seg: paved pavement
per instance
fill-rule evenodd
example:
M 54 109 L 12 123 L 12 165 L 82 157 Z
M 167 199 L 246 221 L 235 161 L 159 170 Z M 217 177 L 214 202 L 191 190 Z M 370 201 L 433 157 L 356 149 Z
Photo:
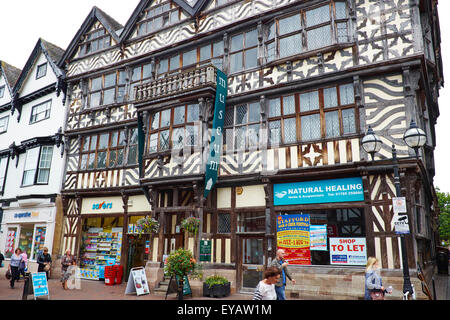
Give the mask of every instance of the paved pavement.
M 64 290 L 59 279 L 50 279 L 49 284 L 50 300 L 164 300 L 165 295 L 153 294 L 138 296 L 134 294 L 125 295 L 126 283 L 123 281 L 121 285 L 106 286 L 103 281 L 81 280 L 81 288 L 73 290 Z M 0 300 L 22 300 L 24 280 L 17 282 L 14 289 L 9 288 L 9 281 L 3 277 L 0 278 Z M 435 282 L 435 289 L 437 300 L 450 300 L 450 276 L 437 274 L 434 276 Z M 252 295 L 236 293 L 221 299 L 220 300 L 250 300 Z M 219 300 L 217 298 L 201 297 L 190 298 L 190 296 L 185 296 L 185 300 Z M 176 294 L 172 294 L 168 296 L 167 300 L 176 300 Z M 33 299 L 33 295 L 29 295 L 28 299 Z M 433 293 L 433 287 L 428 288 Z M 422 288 L 416 288 L 418 291 Z

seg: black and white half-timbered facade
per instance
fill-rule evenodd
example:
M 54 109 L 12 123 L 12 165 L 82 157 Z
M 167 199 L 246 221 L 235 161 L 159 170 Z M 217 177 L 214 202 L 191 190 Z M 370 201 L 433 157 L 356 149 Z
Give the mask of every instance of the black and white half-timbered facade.
M 308 250 L 309 258 L 304 264 L 290 266 L 298 284 L 287 286 L 288 295 L 306 297 L 320 294 L 351 298 L 363 297 L 365 261 L 347 266 L 330 252 L 333 238 L 365 239 L 365 256 L 377 256 L 385 276 L 401 296 L 402 276 L 402 258 L 400 236 L 394 232 L 392 199 L 396 194 L 391 147 L 395 146 L 399 164 L 401 192 L 406 199 L 410 230 L 406 240 L 411 281 L 420 289 L 415 267 L 431 272 L 436 230 L 436 198 L 433 186 L 435 135 L 434 128 L 439 112 L 437 101 L 438 92 L 443 83 L 439 27 L 436 2 L 427 0 L 257 0 L 251 1 L 229 0 L 141 0 L 124 27 L 95 6 L 71 42 L 59 64 L 66 71 L 68 112 L 65 130 L 67 161 L 63 184 L 64 232 L 62 249 L 70 248 L 80 256 L 88 278 L 100 277 L 92 271 L 105 260 L 113 259 L 129 267 L 145 265 L 154 287 L 163 279 L 162 265 L 165 255 L 180 247 L 191 249 L 203 265 L 205 275 L 217 273 L 227 276 L 236 292 L 254 289 L 265 265 L 274 258 L 277 247 L 277 218 L 284 215 L 309 214 L 310 225 L 326 225 L 325 250 Z M 204 199 L 205 179 L 213 121 L 218 69 L 226 74 L 228 81 L 218 179 L 208 196 Z M 338 189 L 349 179 L 359 179 L 362 191 L 358 199 L 336 191 L 334 200 L 297 201 L 282 199 L 287 193 L 305 193 L 321 186 Z M 417 155 L 402 139 L 412 120 L 427 133 L 427 142 Z M 159 234 L 140 238 L 133 233 L 137 219 L 149 215 L 160 222 Z M 372 161 L 360 143 L 370 126 L 384 144 Z M 94 237 L 110 236 L 115 254 L 98 256 Z M 201 219 L 200 232 L 194 237 L 180 227 L 181 220 L 191 216 Z

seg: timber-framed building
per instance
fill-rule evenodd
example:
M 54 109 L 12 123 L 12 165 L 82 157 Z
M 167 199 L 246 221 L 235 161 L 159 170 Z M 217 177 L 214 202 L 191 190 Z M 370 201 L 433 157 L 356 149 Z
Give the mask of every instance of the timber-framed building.
M 365 262 L 349 266 L 332 258 L 329 250 L 331 238 L 365 238 L 365 255 L 379 258 L 384 273 L 401 293 L 402 271 L 400 236 L 394 232 L 392 200 L 395 192 L 391 145 L 396 147 L 399 162 L 402 195 L 406 197 L 410 229 L 407 236 L 408 262 L 413 283 L 418 282 L 415 271 L 418 264 L 428 273 L 432 271 L 436 226 L 436 198 L 433 187 L 435 135 L 434 128 L 439 112 L 437 98 L 443 79 L 437 2 L 427 0 L 313 0 L 309 1 L 141 0 L 124 27 L 95 6 L 71 42 L 59 64 L 66 71 L 68 108 L 67 123 L 65 130 L 67 162 L 62 194 L 65 219 L 63 247 L 81 255 L 87 277 L 99 278 L 92 266 L 108 260 L 122 263 L 128 267 L 146 265 L 153 287 L 161 281 L 164 256 L 179 247 L 190 248 L 203 263 L 205 275 L 219 273 L 229 278 L 235 291 L 253 290 L 263 268 L 274 257 L 277 246 L 277 215 L 308 214 L 312 225 L 326 225 L 326 250 L 309 250 L 309 263 L 291 267 L 298 284 L 288 284 L 287 292 L 293 296 L 307 297 L 319 294 L 357 298 L 363 295 Z M 217 181 L 207 198 L 203 197 L 209 140 L 213 122 L 217 69 L 229 77 L 223 135 L 223 146 Z M 329 183 L 347 184 L 350 179 L 359 179 L 363 198 L 352 198 L 342 194 L 336 201 L 283 202 L 281 188 L 293 188 L 299 183 L 308 183 L 312 188 Z M 418 155 L 401 140 L 412 119 L 427 133 L 427 142 Z M 133 232 L 136 221 L 147 214 L 160 222 L 159 234 L 139 240 Z M 369 125 L 385 143 L 372 161 L 360 145 Z M 181 220 L 191 216 L 201 219 L 200 232 L 195 238 L 180 228 Z M 102 237 L 108 237 L 112 254 L 99 250 Z

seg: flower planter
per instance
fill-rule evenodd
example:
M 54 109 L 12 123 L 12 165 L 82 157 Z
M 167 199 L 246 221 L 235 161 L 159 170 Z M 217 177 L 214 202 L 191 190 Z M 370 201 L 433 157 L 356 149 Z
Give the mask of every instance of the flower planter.
M 226 297 L 230 295 L 230 282 L 229 282 L 225 284 L 219 284 L 213 285 L 210 287 L 205 283 L 203 283 L 203 296 L 206 297 L 215 297 L 217 298 Z

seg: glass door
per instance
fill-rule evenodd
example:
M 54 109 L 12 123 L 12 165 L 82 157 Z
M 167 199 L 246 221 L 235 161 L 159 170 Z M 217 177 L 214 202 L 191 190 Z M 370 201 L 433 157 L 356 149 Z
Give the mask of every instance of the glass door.
M 241 291 L 246 292 L 253 292 L 259 282 L 262 278 L 263 274 L 265 257 L 264 250 L 264 237 L 242 237 L 240 243 L 240 249 L 242 265 L 242 276 Z

